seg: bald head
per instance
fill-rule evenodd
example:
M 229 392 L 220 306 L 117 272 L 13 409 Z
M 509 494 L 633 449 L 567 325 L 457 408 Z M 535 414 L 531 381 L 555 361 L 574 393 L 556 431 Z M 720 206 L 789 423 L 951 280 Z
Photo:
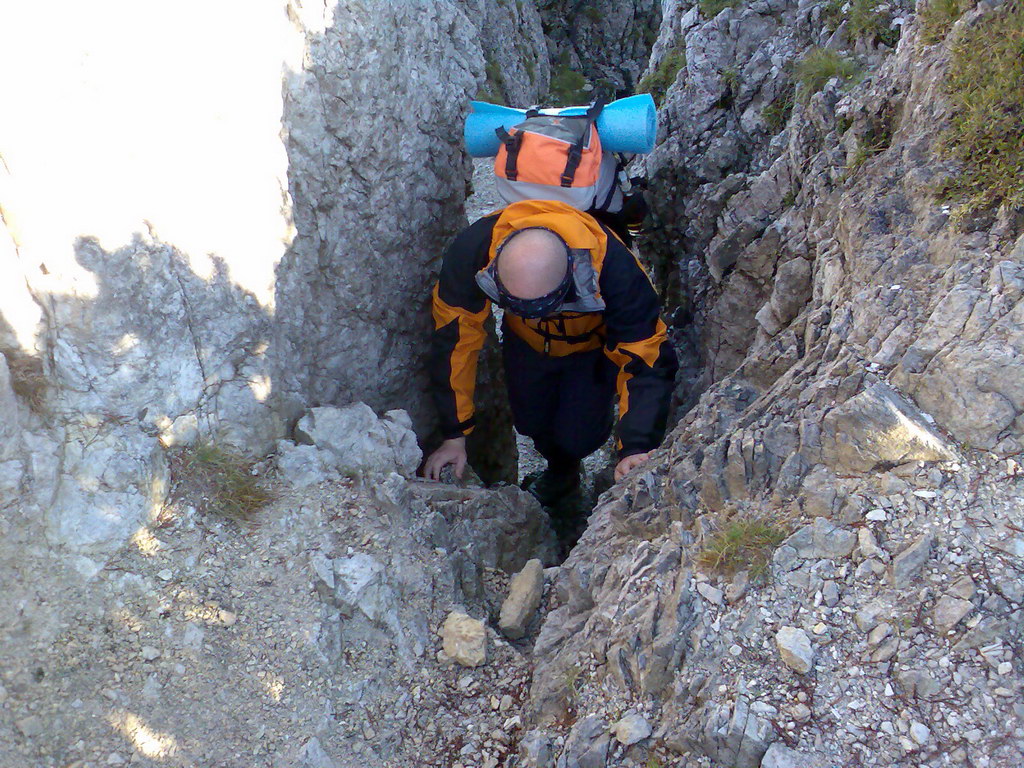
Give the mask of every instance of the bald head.
M 503 245 L 497 263 L 498 274 L 502 284 L 509 293 L 521 299 L 535 299 L 552 292 L 560 285 L 565 275 L 568 264 L 565 245 L 557 235 L 545 229 L 525 229 L 510 236 Z

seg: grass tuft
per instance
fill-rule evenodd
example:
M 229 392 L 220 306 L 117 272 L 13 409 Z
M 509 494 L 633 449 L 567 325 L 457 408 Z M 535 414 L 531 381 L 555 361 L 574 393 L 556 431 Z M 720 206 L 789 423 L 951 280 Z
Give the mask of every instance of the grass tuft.
M 920 28 L 920 40 L 927 45 L 943 40 L 947 34 L 969 5 L 967 0 L 932 0 L 919 12 Z
M 254 462 L 233 449 L 204 440 L 175 452 L 171 455 L 172 496 L 195 507 L 198 512 L 219 514 L 238 520 L 246 520 L 273 498 L 253 473 Z
M 788 122 L 794 106 L 794 90 L 790 85 L 773 101 L 762 109 L 761 116 L 767 126 L 772 133 L 778 133 Z
M 822 89 L 828 81 L 835 77 L 845 81 L 850 79 L 859 73 L 859 68 L 856 62 L 842 57 L 834 51 L 822 48 L 814 48 L 795 66 L 795 77 L 802 89 L 802 96 L 806 98 Z
M 940 138 L 939 153 L 961 165 L 959 172 L 945 183 L 940 191 L 944 199 L 961 201 L 953 220 L 962 220 L 965 216 L 1003 204 L 1014 208 L 1024 206 L 1024 131 L 1020 128 L 1024 117 L 1024 6 L 1015 3 L 1007 5 L 964 33 L 955 43 L 944 87 L 954 109 L 953 121 Z
M 697 562 L 700 567 L 710 571 L 730 574 L 747 569 L 754 580 L 764 575 L 773 551 L 789 535 L 786 527 L 775 520 L 764 517 L 742 516 L 728 520 L 722 528 L 712 534 L 705 542 L 704 548 L 698 556 Z
M 567 105 L 584 104 L 590 102 L 590 95 L 583 89 L 587 82 L 583 75 L 563 64 L 555 70 L 551 76 L 549 88 L 549 98 L 551 103 L 559 105 Z
M 891 14 L 886 10 L 880 10 L 881 3 L 877 0 L 852 0 L 847 14 L 849 35 L 853 39 L 865 38 L 875 42 L 880 42 L 890 46 L 895 46 L 899 39 L 899 30 L 890 28 L 892 19 Z
M 685 48 L 682 41 L 678 41 L 674 47 L 666 53 L 655 70 L 641 79 L 637 87 L 637 93 L 650 93 L 656 104 L 661 105 L 670 86 L 674 83 L 679 71 L 686 65 Z
M 740 4 L 740 0 L 699 0 L 698 4 L 701 12 L 705 19 L 713 19 L 726 8 L 735 8 Z

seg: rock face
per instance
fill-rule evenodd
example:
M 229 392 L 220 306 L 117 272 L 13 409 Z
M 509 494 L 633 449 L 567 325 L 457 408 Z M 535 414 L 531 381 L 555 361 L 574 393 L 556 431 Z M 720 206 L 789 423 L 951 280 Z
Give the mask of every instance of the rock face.
M 5 128 L 0 265 L 11 278 L 0 294 L 0 351 L 8 362 L 20 415 L 9 420 L 0 496 L 44 508 L 51 542 L 100 560 L 162 504 L 166 480 L 161 448 L 207 438 L 229 443 L 255 456 L 270 451 L 308 407 L 364 402 L 379 412 L 403 407 L 422 438 L 434 424 L 423 375 L 429 287 L 439 254 L 461 224 L 468 167 L 463 158 L 460 126 L 467 102 L 485 80 L 485 50 L 508 50 L 509 90 L 526 100 L 546 86 L 547 62 L 537 12 L 530 2 L 492 9 L 493 4 L 453 0 L 425 5 L 339 2 L 313 7 L 284 3 L 255 12 L 240 2 L 198 25 L 186 13 L 163 7 L 123 18 L 116 28 L 76 10 L 59 33 L 60 55 L 11 87 L 9 109 L 34 117 Z M 123 96 L 141 87 L 152 93 L 164 118 L 138 121 Z M 133 45 L 150 28 L 168 29 L 177 50 L 197 51 L 184 66 L 161 45 Z M 10 28 L 30 29 L 46 23 L 43 9 L 31 9 Z M 516 87 L 527 59 L 535 62 L 535 85 Z M 91 127 L 54 141 L 53 127 L 72 124 Z M 15 70 L 21 43 L 5 47 L 7 69 Z M 235 14 L 244 14 L 253 34 L 234 35 Z M 481 409 L 490 414 L 490 388 L 482 388 Z M 65 76 L 85 61 L 72 89 Z M 507 417 L 490 420 L 507 431 Z
M 548 41 L 551 63 L 553 91 L 565 92 L 557 87 L 560 81 L 565 82 L 569 73 L 574 72 L 584 76 L 595 93 L 607 98 L 630 94 L 639 82 L 661 18 L 661 3 L 656 0 L 635 0 L 627 3 L 599 0 L 584 5 L 563 0 L 536 0 Z
M 18 114 L 42 114 L 46 122 L 6 121 L 0 191 L 0 378 L 0 642 L 0 752 L 22 765 L 192 759 L 322 766 L 470 762 L 493 768 L 519 750 L 526 765 L 578 766 L 686 762 L 732 765 L 1022 765 L 1021 588 L 1024 242 L 1019 211 L 1002 210 L 955 225 L 935 191 L 953 170 L 934 150 L 949 109 L 942 90 L 953 38 L 929 44 L 907 3 L 841 6 L 819 0 L 660 4 L 663 21 L 646 71 L 669 78 L 658 148 L 651 157 L 654 274 L 677 311 L 672 334 L 693 352 L 677 400 L 690 407 L 644 466 L 603 495 L 577 548 L 550 576 L 536 642 L 510 644 L 488 633 L 498 611 L 508 575 L 557 561 L 548 515 L 520 489 L 447 485 L 410 479 L 430 417 L 419 369 L 427 331 L 426 294 L 443 243 L 459 227 L 467 166 L 458 147 L 460 104 L 490 86 L 510 100 L 533 100 L 547 80 L 533 4 L 450 1 L 427 4 L 342 2 L 330 7 L 229 8 L 200 25 L 171 5 L 109 30 L 86 9 L 67 9 L 73 32 L 54 31 L 55 74 L 39 69 L 13 79 L 6 103 Z M 167 447 L 211 436 L 258 453 L 276 448 L 280 500 L 245 524 L 165 505 Z M 616 24 L 654 18 L 655 3 L 570 5 L 539 3 L 558 75 L 582 67 L 598 91 L 630 85 L 645 30 Z M 795 88 L 792 66 L 815 44 L 856 60 L 864 78 Z M 951 34 L 991 22 L 996 2 L 970 9 Z M 213 701 L 219 720 L 199 723 L 185 703 Z M 122 93 L 153 93 L 160 113 L 146 114 Z M 45 7 L 25 6 L 30 28 L 49 28 Z M 871 32 L 855 30 L 853 11 L 875 14 Z M 140 31 L 158 26 L 174 50 Z
M 668 4 L 648 71 L 654 74 L 673 51 L 686 53 L 659 115 L 659 145 L 646 162 L 652 181 L 654 271 L 657 285 L 682 304 L 672 334 L 694 350 L 677 400 L 693 403 L 645 469 L 601 498 L 584 537 L 560 570 L 534 652 L 533 719 L 553 740 L 563 716 L 608 716 L 621 701 L 649 703 L 654 734 L 670 751 L 701 754 L 728 765 L 795 764 L 845 765 L 861 761 L 860 744 L 869 739 L 878 765 L 927 765 L 942 759 L 932 746 L 949 737 L 957 761 L 1015 764 L 1023 759 L 1018 747 L 963 743 L 963 733 L 997 731 L 1012 741 L 1024 733 L 1006 693 L 1019 691 L 1019 679 L 1004 687 L 991 674 L 993 662 L 960 661 L 957 652 L 1011 632 L 996 615 L 1005 597 L 983 611 L 964 585 L 998 551 L 1000 584 L 1020 579 L 1013 553 L 1021 515 L 1014 500 L 1021 429 L 1016 387 L 1023 377 L 1018 269 L 1024 243 L 1018 212 L 1009 209 L 957 228 L 933 186 L 951 172 L 934 148 L 949 111 L 943 93 L 950 43 L 925 45 L 910 7 L 878 5 L 879 23 L 897 33 L 855 38 L 829 24 L 825 3 L 772 0 L 723 7 L 712 20 L 701 15 L 713 5 Z M 812 46 L 825 45 L 864 69 L 859 85 L 832 79 L 813 93 L 789 74 Z M 733 575 L 710 567 L 723 554 L 724 542 L 764 549 L 766 578 L 719 600 Z M 893 714 L 885 699 L 912 688 L 925 670 L 950 699 L 953 725 L 912 708 Z M 990 8 L 973 11 L 958 25 L 994 23 Z M 780 727 L 803 734 L 769 753 Z M 756 544 L 752 530 L 775 531 L 770 544 Z M 757 562 L 744 554 L 729 569 L 751 570 Z M 583 659 L 583 683 L 566 686 Z M 927 723 L 928 736 L 910 733 L 913 723 Z M 924 701 L 942 696 L 925 683 Z M 983 510 L 979 531 L 971 509 Z
M 542 26 L 542 19 L 533 0 L 517 2 L 490 2 L 486 0 L 463 0 L 463 5 L 470 20 L 477 26 L 484 55 L 486 80 L 482 89 L 475 95 L 483 100 L 524 108 L 537 104 L 548 88 L 550 73 L 548 46 Z

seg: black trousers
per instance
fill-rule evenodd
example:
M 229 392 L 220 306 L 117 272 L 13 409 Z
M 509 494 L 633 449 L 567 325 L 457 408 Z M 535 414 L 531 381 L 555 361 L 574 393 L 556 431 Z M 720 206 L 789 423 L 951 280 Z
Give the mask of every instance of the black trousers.
M 545 356 L 532 349 L 528 344 L 506 328 L 503 334 L 502 348 L 506 382 L 515 427 L 518 432 L 532 439 L 538 452 L 546 459 L 550 467 L 570 467 L 602 446 L 610 436 L 613 425 L 613 406 L 618 369 L 604 354 L 601 348 L 562 357 Z

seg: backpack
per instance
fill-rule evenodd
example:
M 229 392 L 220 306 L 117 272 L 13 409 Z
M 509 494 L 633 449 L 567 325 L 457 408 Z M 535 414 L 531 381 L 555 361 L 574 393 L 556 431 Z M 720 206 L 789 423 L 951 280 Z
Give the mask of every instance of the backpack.
M 496 191 L 509 204 L 527 199 L 558 200 L 584 211 L 594 208 L 599 197 L 609 200 L 614 196 L 617 168 L 614 156 L 603 151 L 595 122 L 604 105 L 598 100 L 581 115 L 545 114 L 535 107 L 527 111 L 526 119 L 506 131 L 502 126 L 495 130 L 501 142 L 494 162 Z
M 525 119 L 507 130 L 500 126 L 494 130 L 500 141 L 494 163 L 496 192 L 508 204 L 532 199 L 561 201 L 592 215 L 610 227 L 628 246 L 641 230 L 648 208 L 643 192 L 647 181 L 641 177 L 627 179 L 625 171 L 628 160 L 626 155 L 603 149 L 596 122 L 604 107 L 603 102 L 598 101 L 578 114 L 547 113 L 533 107 L 525 113 Z

